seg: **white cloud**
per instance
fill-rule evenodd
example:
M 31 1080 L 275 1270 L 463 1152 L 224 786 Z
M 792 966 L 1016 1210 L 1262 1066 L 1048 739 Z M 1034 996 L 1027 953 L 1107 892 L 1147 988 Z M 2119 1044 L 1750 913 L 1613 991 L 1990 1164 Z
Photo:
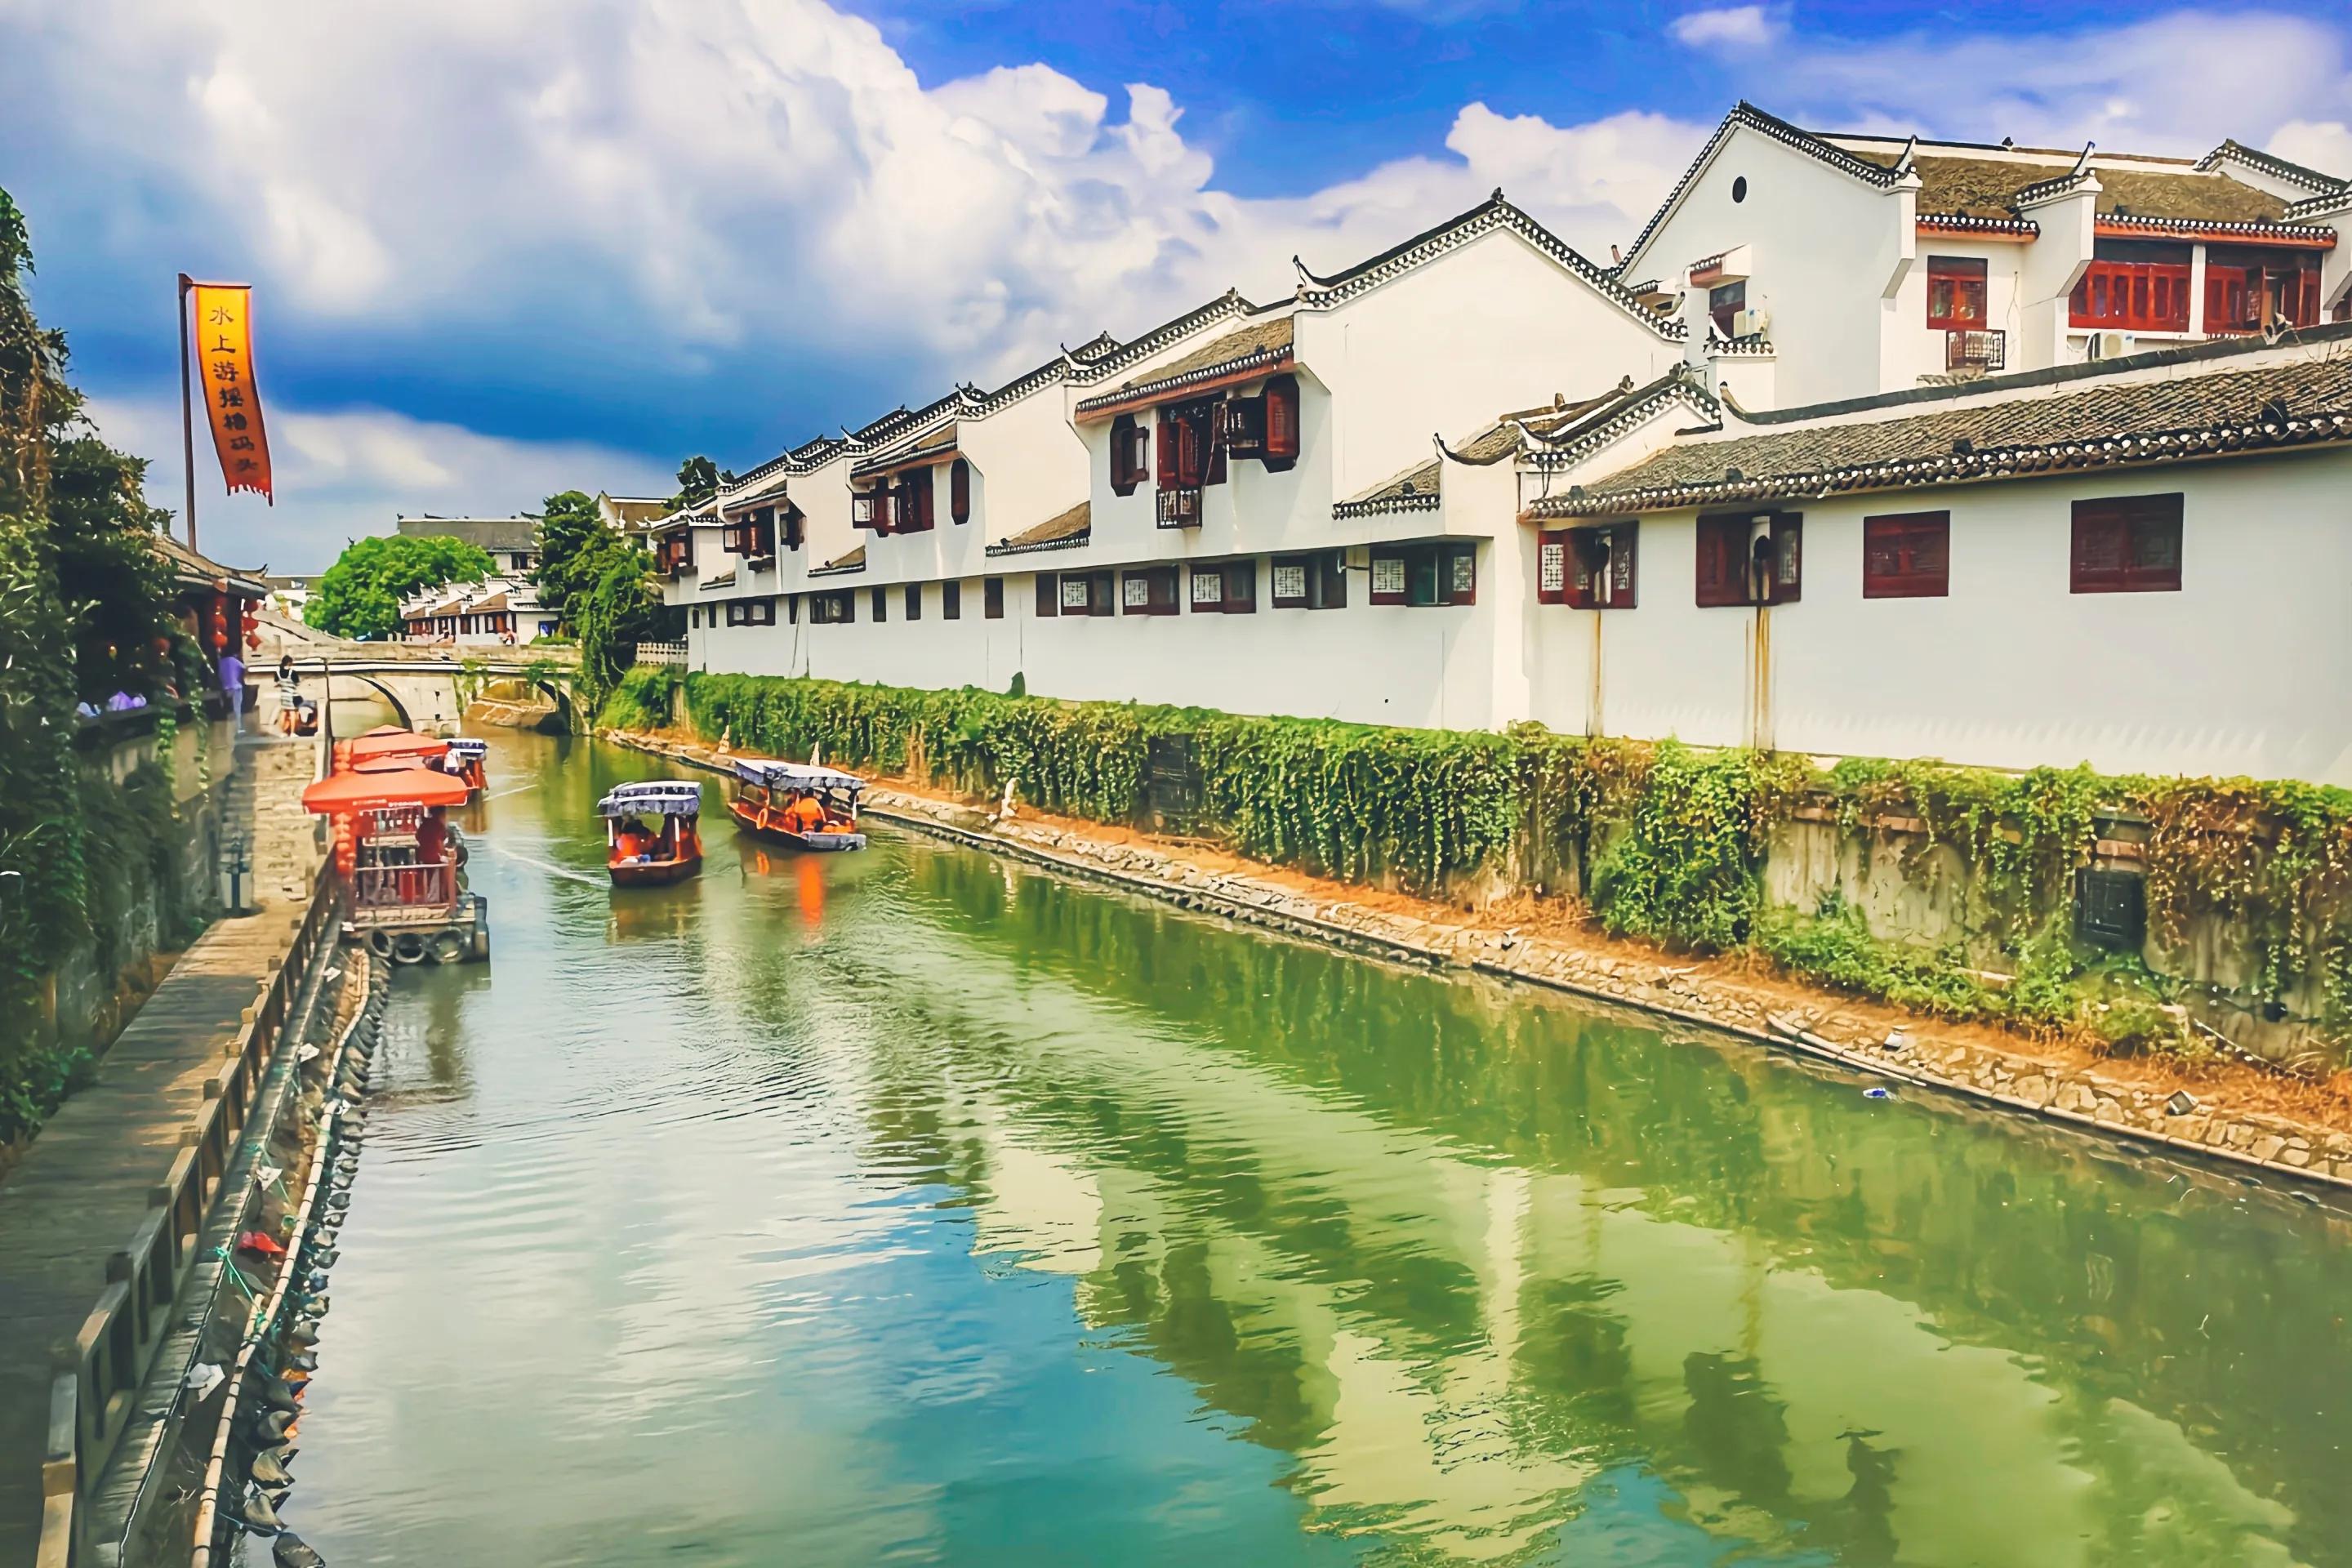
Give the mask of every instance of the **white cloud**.
M 659 462 L 586 443 L 515 441 L 374 408 L 314 414 L 273 407 L 269 415 L 274 478 L 282 503 L 274 508 L 252 496 L 224 497 L 205 433 L 197 437 L 199 543 L 207 554 L 234 564 L 291 571 L 322 568 L 355 536 L 390 531 L 396 514 L 503 515 L 537 507 L 546 496 L 569 488 L 626 494 L 667 494 L 673 479 Z M 149 500 L 175 513 L 175 531 L 185 536 L 177 403 L 96 399 L 89 410 L 103 437 L 118 447 L 152 456 L 146 488 Z
M 1442 157 L 1403 159 L 1307 197 L 1247 201 L 1214 188 L 1212 159 L 1184 136 L 1181 109 L 1158 86 L 1128 84 L 1119 102 L 1044 65 L 1009 66 L 927 89 L 872 26 L 814 0 L 693 6 L 621 0 L 411 0 L 399 6 L 320 7 L 310 0 L 100 0 L 75 8 L 0 0 L 0 95 L 75 139 L 78 163 L 162 194 L 137 222 L 173 226 L 154 247 L 183 251 L 196 234 L 222 265 L 252 271 L 302 327 L 467 330 L 472 325 L 618 328 L 671 369 L 705 349 L 892 356 L 982 381 L 1033 363 L 1055 342 L 1142 327 L 1234 285 L 1255 294 L 1286 292 L 1294 248 L 1332 268 L 1476 202 L 1498 183 L 1587 249 L 1622 235 L 1696 142 L 1703 128 L 1636 114 L 1572 128 L 1464 109 Z
M 2297 121 L 2282 125 L 2268 143 L 2267 150 L 2278 156 L 2338 178 L 2352 179 L 2352 126 L 2341 121 L 2313 122 Z
M 1823 128 L 1897 132 L 2065 148 L 2095 140 L 2105 151 L 2200 154 L 2228 136 L 2263 146 L 2294 118 L 2338 117 L 2352 105 L 2344 30 L 2306 16 L 2254 12 L 2235 15 L 2221 31 L 2210 13 L 2182 10 L 2121 26 L 2063 33 L 1939 27 L 1865 42 L 1790 36 L 1755 63 L 1756 83 L 1747 94 L 1773 110 Z
M 1781 37 L 1787 28 L 1779 13 L 1760 5 L 1754 4 L 1695 11 L 1677 17 L 1669 26 L 1675 39 L 1686 47 L 1704 49 L 1764 46 Z

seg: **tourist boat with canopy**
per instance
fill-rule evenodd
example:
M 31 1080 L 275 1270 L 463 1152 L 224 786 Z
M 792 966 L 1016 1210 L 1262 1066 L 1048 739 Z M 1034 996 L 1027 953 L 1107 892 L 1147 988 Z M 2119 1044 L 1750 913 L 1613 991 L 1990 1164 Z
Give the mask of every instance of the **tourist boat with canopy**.
M 388 759 L 402 759 L 419 764 L 438 766 L 452 746 L 448 741 L 394 726 L 380 726 L 338 746 L 339 758 L 347 759 L 349 766 Z
M 344 933 L 395 963 L 456 963 L 489 956 L 487 902 L 464 886 L 465 850 L 461 837 L 446 818 L 448 808 L 464 805 L 468 793 L 463 779 L 387 751 L 356 763 L 339 746 L 340 771 L 307 787 L 301 798 L 307 811 L 331 818 L 334 871 L 345 909 Z
M 608 824 L 608 875 L 615 887 L 665 885 L 698 873 L 703 858 L 698 825 L 702 789 L 697 781 L 646 781 L 617 785 L 602 798 L 597 808 Z
M 756 837 L 816 852 L 846 851 L 866 847 L 866 837 L 857 827 L 858 801 L 866 781 L 836 769 L 765 758 L 737 758 L 733 763 L 740 786 L 730 808 L 740 828 Z

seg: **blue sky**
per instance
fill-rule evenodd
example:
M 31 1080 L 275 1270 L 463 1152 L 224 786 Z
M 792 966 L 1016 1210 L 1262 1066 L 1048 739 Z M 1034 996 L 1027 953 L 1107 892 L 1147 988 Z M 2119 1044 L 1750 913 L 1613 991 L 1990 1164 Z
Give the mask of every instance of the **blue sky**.
M 1523 5 L 1490 0 L 1153 5 L 1123 0 L 408 0 L 401 6 L 258 0 L 0 0 L 0 178 L 33 219 L 40 309 L 72 335 L 79 374 L 111 437 L 153 459 L 156 499 L 179 506 L 172 277 L 180 270 L 254 281 L 259 363 L 281 482 L 277 508 L 199 489 L 206 549 L 245 563 L 312 569 L 399 511 L 509 511 L 559 488 L 650 489 L 689 451 L 740 469 L 811 435 L 971 380 L 990 385 L 1100 330 L 1135 331 L 1234 284 L 1261 298 L 1287 291 L 1293 252 L 1329 271 L 1474 204 L 1497 184 L 1595 258 L 1629 237 L 1726 108 L 1741 96 L 1806 124 L 2193 154 L 2228 134 L 2352 174 L 2352 23 L 2330 7 L 2150 9 L 2102 24 L 2078 5 Z

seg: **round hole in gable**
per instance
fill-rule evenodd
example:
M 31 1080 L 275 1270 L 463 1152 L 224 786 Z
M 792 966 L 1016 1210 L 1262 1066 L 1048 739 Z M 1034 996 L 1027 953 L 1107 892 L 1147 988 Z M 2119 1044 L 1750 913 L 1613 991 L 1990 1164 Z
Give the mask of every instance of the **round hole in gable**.
M 1731 187 L 1732 201 L 1736 204 L 1743 203 L 1748 193 L 1748 183 L 1745 176 L 1737 176 L 1734 181 Z

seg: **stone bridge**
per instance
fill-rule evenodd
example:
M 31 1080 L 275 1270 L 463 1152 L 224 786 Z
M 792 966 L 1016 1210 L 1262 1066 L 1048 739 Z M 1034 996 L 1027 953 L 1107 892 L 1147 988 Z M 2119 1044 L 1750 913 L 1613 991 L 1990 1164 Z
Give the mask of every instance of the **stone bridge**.
M 331 637 L 275 616 L 265 616 L 254 676 L 267 687 L 280 656 L 290 656 L 302 691 L 328 711 L 334 700 L 376 698 L 392 707 L 400 724 L 426 733 L 455 729 L 465 707 L 491 681 L 521 681 L 551 701 L 568 729 L 573 724 L 572 689 L 577 674 L 578 649 L 572 647 L 525 647 L 353 642 Z

